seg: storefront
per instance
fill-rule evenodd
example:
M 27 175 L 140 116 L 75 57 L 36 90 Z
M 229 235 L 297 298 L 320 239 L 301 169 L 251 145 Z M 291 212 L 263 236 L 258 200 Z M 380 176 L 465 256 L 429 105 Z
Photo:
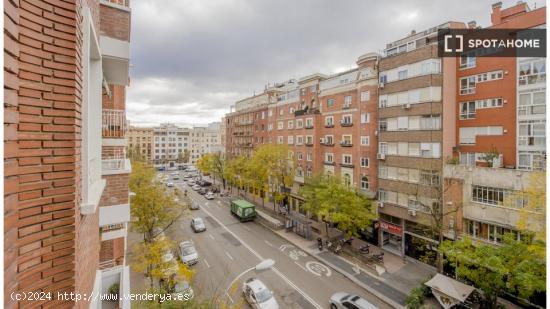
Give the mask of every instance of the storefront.
M 391 217 L 392 223 L 386 221 L 380 220 L 379 224 L 380 232 L 380 243 L 382 248 L 386 250 L 394 253 L 398 255 L 403 255 L 403 229 L 400 223 L 396 223 L 396 221 L 401 221 L 401 219 L 395 217 Z
M 409 221 L 405 221 L 405 251 L 404 249 L 405 255 L 429 265 L 435 266 L 437 255 L 437 241 L 434 240 L 435 236 L 433 231 L 430 227 L 417 223 Z

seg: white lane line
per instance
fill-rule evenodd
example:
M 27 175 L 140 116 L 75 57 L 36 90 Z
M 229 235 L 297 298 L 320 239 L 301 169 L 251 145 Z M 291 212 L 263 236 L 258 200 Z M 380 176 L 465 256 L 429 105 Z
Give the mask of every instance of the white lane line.
M 273 246 L 269 241 L 265 240 L 264 241 L 268 246 L 273 247 Z
M 210 266 L 206 259 L 203 259 L 205 264 L 206 264 L 207 268 L 210 268 Z
M 209 237 L 213 240 L 215 240 L 214 236 L 212 234 L 208 234 Z
M 224 253 L 228 256 L 229 259 L 234 260 L 232 256 L 227 252 Z
M 308 269 L 299 264 L 299 263 L 295 261 L 293 262 L 305 271 L 308 272 Z
M 308 295 L 297 286 L 291 281 L 275 267 L 271 269 L 284 281 L 293 288 L 307 300 L 311 304 L 316 308 L 320 309 L 324 308 L 317 303 Z M 241 242 L 242 245 L 246 248 L 261 261 L 266 260 L 260 255 L 245 242 L 233 232 L 226 227 L 221 221 L 214 216 L 207 210 L 203 209 L 203 211 L 219 224 L 225 230 L 234 237 Z
M 229 299 L 232 304 L 234 303 L 234 302 L 230 295 L 226 292 L 226 295 Z

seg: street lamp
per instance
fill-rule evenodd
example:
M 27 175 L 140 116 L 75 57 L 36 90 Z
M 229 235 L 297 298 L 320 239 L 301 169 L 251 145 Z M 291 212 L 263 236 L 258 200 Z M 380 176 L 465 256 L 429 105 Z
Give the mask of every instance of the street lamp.
M 271 259 L 262 260 L 259 264 L 244 271 L 231 281 L 226 290 L 225 293 L 229 298 L 232 302 L 233 302 L 228 292 L 232 285 L 241 277 L 245 274 L 253 270 L 257 272 L 261 272 L 270 269 L 274 266 L 275 262 L 275 261 Z

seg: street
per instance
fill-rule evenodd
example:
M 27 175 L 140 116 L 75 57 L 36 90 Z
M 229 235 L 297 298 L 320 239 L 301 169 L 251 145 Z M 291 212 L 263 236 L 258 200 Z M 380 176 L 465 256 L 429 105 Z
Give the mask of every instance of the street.
M 192 239 L 199 254 L 199 263 L 191 267 L 196 272 L 192 284 L 195 294 L 202 298 L 225 297 L 231 302 L 241 302 L 242 284 L 247 278 L 256 277 L 261 279 L 274 294 L 281 308 L 329 308 L 328 297 L 337 292 L 348 292 L 362 296 L 380 308 L 389 308 L 388 306 L 340 274 L 316 260 L 315 258 L 300 250 L 265 227 L 253 221 L 244 223 L 240 222 L 230 214 L 227 199 L 217 198 L 209 201 L 194 191 L 181 180 L 175 180 L 174 185 L 181 190 L 187 190 L 190 198 L 200 204 L 200 210 L 191 210 L 168 229 L 166 231 L 167 236 L 176 243 Z M 190 226 L 191 217 L 201 217 L 206 221 L 207 231 L 195 234 Z M 275 260 L 275 265 L 270 269 L 258 273 L 252 268 L 265 259 Z M 232 281 L 241 274 L 240 278 L 231 286 Z

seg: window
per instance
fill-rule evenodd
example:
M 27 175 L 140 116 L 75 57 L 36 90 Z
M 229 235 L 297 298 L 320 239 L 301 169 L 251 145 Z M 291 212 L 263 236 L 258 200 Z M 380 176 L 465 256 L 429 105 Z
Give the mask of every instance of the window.
M 351 175 L 348 173 L 344 173 L 343 177 L 343 181 L 345 185 L 349 187 L 350 185 L 351 187 Z
M 268 112 L 268 117 L 272 117 L 273 115 L 273 110 L 270 109 Z
M 352 96 L 348 96 L 350 95 L 346 96 L 345 95 L 344 102 L 344 108 L 349 108 L 351 106 L 352 102 Z
M 270 123 L 268 125 L 268 131 L 271 131 L 273 129 L 273 125 L 274 124 Z
M 303 160 L 303 154 L 300 152 L 298 152 L 297 155 L 297 160 Z
M 387 75 L 385 74 L 380 74 L 379 78 L 379 82 L 382 83 L 387 83 Z
M 461 102 L 460 105 L 460 119 L 464 120 L 465 119 L 474 119 L 476 115 L 476 106 L 475 101 L 472 101 L 468 102 Z
M 360 141 L 362 146 L 368 146 L 369 144 L 369 136 L 361 136 L 361 137 Z
M 287 143 L 289 144 L 293 144 L 294 140 L 293 136 L 291 135 L 287 137 Z
M 495 205 L 503 205 L 506 198 L 508 198 L 512 193 L 512 191 L 501 188 L 489 187 L 485 186 L 473 185 L 472 188 L 472 201 L 484 204 Z
M 369 123 L 370 121 L 370 114 L 368 113 L 362 113 L 361 116 L 361 123 Z
M 544 115 L 546 112 L 546 103 L 545 99 L 546 95 L 545 89 L 544 91 L 539 91 L 523 93 L 520 92 L 519 96 L 518 109 L 518 115 L 522 116 L 529 115 Z
M 361 157 L 360 164 L 361 162 L 361 167 L 367 168 L 368 166 L 369 168 L 369 158 L 363 157 Z
M 527 170 L 545 170 L 545 163 L 546 153 L 542 151 L 518 151 L 518 169 Z
M 335 102 L 335 99 L 328 99 L 327 102 L 327 107 L 331 107 L 334 106 Z
M 284 112 L 285 111 L 281 108 L 279 111 L 279 115 L 282 116 L 283 116 Z
M 313 119 L 311 118 L 307 118 L 306 121 L 306 128 L 313 128 Z
M 408 76 L 408 72 L 407 70 L 403 70 L 398 72 L 398 80 L 402 80 L 407 78 Z
M 325 153 L 325 162 L 329 163 L 333 163 L 334 161 L 334 157 L 332 153 Z
M 325 138 L 325 145 L 333 145 L 334 141 L 333 140 L 333 135 L 326 135 Z
M 472 77 L 468 77 L 462 78 L 460 80 L 460 95 L 472 94 L 475 93 L 476 80 L 475 76 L 470 76 Z
M 369 181 L 367 176 L 363 176 L 361 179 L 361 189 L 364 190 L 368 190 L 369 188 Z
M 523 146 L 536 146 L 545 147 L 546 138 L 545 137 L 545 120 L 532 120 L 530 121 L 520 121 L 518 128 L 518 145 Z
M 380 119 L 379 122 L 379 130 L 382 131 L 387 131 L 387 120 L 385 119 Z
M 388 154 L 388 146 L 386 142 L 380 142 L 379 145 L 379 152 L 382 154 Z
M 352 136 L 350 135 L 343 135 L 342 137 L 342 141 L 341 143 L 345 145 L 351 145 L 352 143 Z
M 476 58 L 474 54 L 472 53 L 465 53 L 467 54 L 462 54 L 460 58 L 460 69 L 463 69 L 472 68 L 476 66 Z
M 360 98 L 361 102 L 365 102 L 370 100 L 370 91 L 362 91 L 360 94 Z
M 313 143 L 313 136 L 309 135 L 307 136 L 306 137 L 306 144 L 312 145 Z
M 343 115 L 341 123 L 344 124 L 352 124 L 352 115 Z
M 278 136 L 277 139 L 277 143 L 279 144 L 283 144 L 283 136 Z
M 341 161 L 345 164 L 352 164 L 352 156 L 348 154 L 343 154 L 342 159 L 343 157 L 343 161 Z
M 299 129 L 303 128 L 303 120 L 301 119 L 297 119 L 296 122 L 296 128 Z
M 302 145 L 303 143 L 303 137 L 301 135 L 297 135 L 299 136 L 296 136 L 296 145 Z
M 282 130 L 284 128 L 284 124 L 283 121 L 279 121 L 278 124 L 278 130 Z
M 379 97 L 379 107 L 382 108 L 387 107 L 388 96 L 386 95 L 382 95 L 380 96 Z
M 293 129 L 293 121 L 291 120 L 289 120 L 287 125 L 287 129 Z
M 332 126 L 334 125 L 334 121 L 332 120 L 334 120 L 333 116 L 328 116 L 326 117 L 325 118 L 325 126 Z
M 312 161 L 312 153 L 307 153 L 307 161 Z
M 518 81 L 519 85 L 525 85 L 539 83 L 546 81 L 545 63 L 545 59 L 536 60 L 524 63 L 521 63 L 519 67 L 519 72 Z
M 436 171 L 422 170 L 420 172 L 419 179 L 419 183 L 430 186 L 437 186 L 440 184 L 440 180 L 439 173 Z
M 487 127 L 463 127 L 459 128 L 459 138 L 460 144 L 475 144 L 476 140 L 476 136 L 495 135 L 503 135 L 503 127 L 499 126 L 489 126 Z

